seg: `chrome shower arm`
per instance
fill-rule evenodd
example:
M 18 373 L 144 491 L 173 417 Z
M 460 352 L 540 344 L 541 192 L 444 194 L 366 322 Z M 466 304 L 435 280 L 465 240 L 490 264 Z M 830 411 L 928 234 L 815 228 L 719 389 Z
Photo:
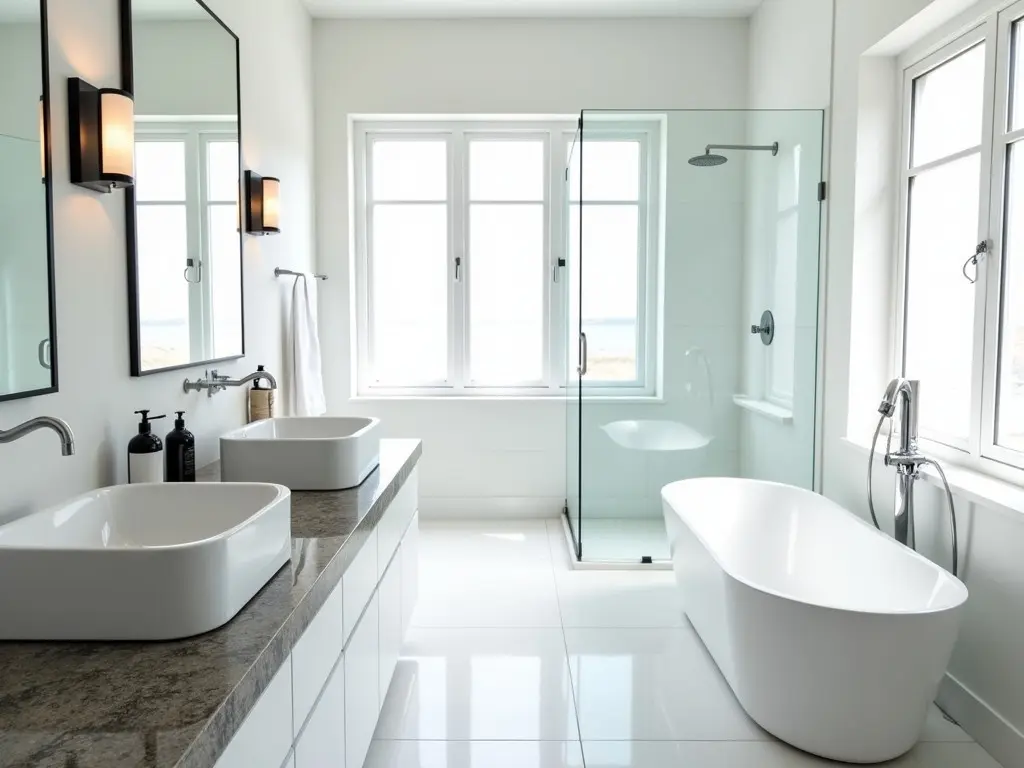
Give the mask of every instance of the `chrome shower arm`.
M 770 145 L 743 145 L 721 144 L 710 144 L 706 146 L 706 152 L 710 153 L 713 150 L 720 149 L 727 150 L 750 151 L 770 151 L 773 155 L 777 155 L 779 150 L 779 144 L 776 142 Z

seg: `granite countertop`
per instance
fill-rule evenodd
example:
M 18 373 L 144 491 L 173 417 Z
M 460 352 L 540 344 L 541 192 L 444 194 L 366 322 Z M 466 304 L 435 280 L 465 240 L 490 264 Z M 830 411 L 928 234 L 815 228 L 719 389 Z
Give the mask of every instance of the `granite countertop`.
M 363 543 L 418 462 L 422 450 L 420 440 L 381 440 L 381 465 L 355 490 L 329 492 L 292 492 L 292 560 L 226 625 L 210 633 L 181 641 L 140 643 L 0 642 L 0 768 L 210 768 L 333 590 Z M 219 480 L 219 465 L 201 472 L 200 480 Z

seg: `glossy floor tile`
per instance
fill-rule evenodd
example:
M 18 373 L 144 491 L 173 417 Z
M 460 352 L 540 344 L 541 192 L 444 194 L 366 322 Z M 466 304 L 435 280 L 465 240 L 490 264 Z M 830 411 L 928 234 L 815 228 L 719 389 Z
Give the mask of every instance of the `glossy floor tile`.
M 494 741 L 452 742 L 430 741 L 374 741 L 363 768 L 583 768 L 583 759 L 580 742 L 576 741 L 555 742 L 533 741 L 504 742 Z
M 419 600 L 413 616 L 414 626 L 442 628 L 539 627 L 557 628 L 562 626 L 554 578 L 550 569 L 524 570 L 495 566 L 476 568 L 470 572 L 445 568 L 421 568 Z
M 673 627 L 684 626 L 686 622 L 680 603 L 673 573 L 669 571 L 610 571 L 577 570 L 557 573 L 555 580 L 562 623 L 566 627 L 609 627 L 613 628 L 644 627 Z
M 583 740 L 766 740 L 771 738 L 747 717 L 694 631 L 689 628 L 657 629 L 564 629 Z
M 557 629 L 439 629 L 411 628 L 375 732 L 378 739 L 416 739 L 450 741 L 489 740 L 574 740 L 579 738 L 574 702 L 562 631 Z
M 476 564 L 485 564 L 489 567 L 504 567 L 520 569 L 551 569 L 546 520 L 524 520 L 520 521 L 425 521 L 421 526 L 421 560 L 424 567 L 428 568 L 464 571 Z
M 692 742 L 688 743 L 668 742 L 583 742 L 586 768 L 707 768 L 813 768 L 849 765 L 815 757 L 776 742 Z M 998 764 L 976 744 L 962 743 L 929 743 L 920 745 L 902 758 L 885 764 L 886 768 L 999 768 Z

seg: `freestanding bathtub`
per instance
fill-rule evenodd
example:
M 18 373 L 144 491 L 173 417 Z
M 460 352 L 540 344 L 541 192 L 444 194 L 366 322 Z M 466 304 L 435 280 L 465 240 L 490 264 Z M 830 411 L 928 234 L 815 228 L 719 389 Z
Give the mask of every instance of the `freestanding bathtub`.
M 967 589 L 958 579 L 820 495 L 799 488 L 751 480 L 710 478 L 679 481 L 662 488 L 663 505 L 674 568 L 685 612 L 746 712 L 763 728 L 780 739 L 817 756 L 855 763 L 884 762 L 909 751 L 916 743 L 955 644 Z

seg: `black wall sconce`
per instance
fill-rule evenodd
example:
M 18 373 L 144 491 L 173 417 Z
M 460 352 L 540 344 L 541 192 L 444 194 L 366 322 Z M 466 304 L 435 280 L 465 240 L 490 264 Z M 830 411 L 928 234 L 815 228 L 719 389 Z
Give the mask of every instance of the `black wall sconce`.
M 72 183 L 97 192 L 110 193 L 115 189 L 130 186 L 134 183 L 134 103 L 131 93 L 118 89 L 99 89 L 79 78 L 68 78 L 69 137 L 70 141 L 70 179 Z
M 246 209 L 246 232 L 255 235 L 280 234 L 280 179 L 272 177 L 263 177 L 251 171 L 245 171 L 245 184 L 247 200 Z

